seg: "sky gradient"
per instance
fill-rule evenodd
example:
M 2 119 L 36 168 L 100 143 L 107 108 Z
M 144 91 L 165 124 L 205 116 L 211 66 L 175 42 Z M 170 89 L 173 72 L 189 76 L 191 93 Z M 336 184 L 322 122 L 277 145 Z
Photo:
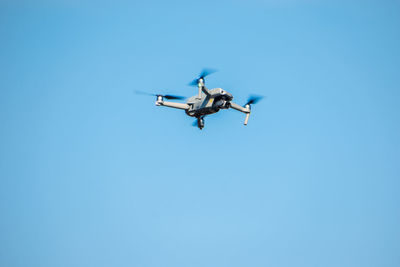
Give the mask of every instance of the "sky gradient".
M 261 266 L 288 267 L 400 267 L 400 30 L 400 1 L 274 1 L 62 1 L 5 1 L 0 2 L 0 238 L 0 267 L 135 266 L 140 267 Z M 197 93 L 197 89 L 186 85 L 205 67 L 218 69 L 205 80 L 209 88 L 220 87 L 233 94 L 236 103 L 244 104 L 250 94 L 265 95 L 264 99 L 253 106 L 248 126 L 243 126 L 244 114 L 233 110 L 223 111 L 205 118 L 205 128 L 201 131 L 191 125 L 194 120 L 182 111 L 154 106 L 155 98 L 134 94 L 135 90 L 191 96 Z

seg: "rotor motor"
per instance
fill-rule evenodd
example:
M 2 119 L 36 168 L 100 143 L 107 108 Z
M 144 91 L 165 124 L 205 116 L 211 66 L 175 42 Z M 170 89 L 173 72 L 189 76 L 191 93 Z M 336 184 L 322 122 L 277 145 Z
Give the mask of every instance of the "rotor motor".
M 159 104 L 163 102 L 163 96 L 161 95 L 157 95 L 156 105 L 159 106 L 162 104 Z

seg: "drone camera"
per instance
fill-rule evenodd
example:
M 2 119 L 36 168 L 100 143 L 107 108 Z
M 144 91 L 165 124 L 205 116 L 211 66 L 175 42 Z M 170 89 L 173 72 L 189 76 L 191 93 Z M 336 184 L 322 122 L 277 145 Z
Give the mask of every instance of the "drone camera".
M 230 102 L 227 101 L 223 99 L 218 100 L 215 104 L 215 106 L 216 106 L 220 109 L 228 109 L 230 106 Z

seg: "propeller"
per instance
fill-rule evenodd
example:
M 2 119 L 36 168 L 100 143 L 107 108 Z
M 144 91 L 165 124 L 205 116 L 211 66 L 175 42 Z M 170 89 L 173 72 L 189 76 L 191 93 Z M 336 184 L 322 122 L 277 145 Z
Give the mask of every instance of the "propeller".
M 203 79 L 203 81 L 205 77 L 217 71 L 214 69 L 203 69 L 198 78 L 193 80 L 191 83 L 188 84 L 191 86 L 197 86 L 198 84 L 199 79 Z
M 263 96 L 253 95 L 251 95 L 248 100 L 246 104 L 245 103 L 245 107 L 247 105 L 255 104 L 263 98 Z
M 167 94 L 167 95 L 158 94 L 154 94 L 146 92 L 136 90 L 135 93 L 138 94 L 146 95 L 157 96 L 161 96 L 166 99 L 172 100 L 173 99 L 177 99 L 181 100 L 186 98 L 182 96 L 172 95 Z
M 167 99 L 174 99 L 181 100 L 186 98 L 182 96 L 170 95 L 159 95 L 162 96 Z M 159 96 L 158 94 L 157 96 Z

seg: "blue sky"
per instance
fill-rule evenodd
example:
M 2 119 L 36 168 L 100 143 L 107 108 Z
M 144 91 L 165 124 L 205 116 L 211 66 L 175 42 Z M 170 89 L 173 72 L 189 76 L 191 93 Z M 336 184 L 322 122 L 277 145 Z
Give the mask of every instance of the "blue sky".
M 56 1 L 6 1 L 0 2 L 0 124 L 0 266 L 88 266 L 194 266 L 305 266 L 391 267 L 400 265 L 400 163 L 400 87 L 400 1 L 256 1 Z M 134 94 L 135 90 L 192 96 L 197 90 L 187 85 L 204 67 L 211 67 L 220 70 L 206 80 L 208 88 L 220 87 L 232 93 L 237 103 L 244 104 L 250 93 L 267 96 L 253 108 L 248 127 L 243 126 L 244 115 L 234 110 L 224 111 L 206 118 L 206 127 L 201 131 L 191 125 L 193 121 L 183 111 L 154 106 L 155 98 Z

